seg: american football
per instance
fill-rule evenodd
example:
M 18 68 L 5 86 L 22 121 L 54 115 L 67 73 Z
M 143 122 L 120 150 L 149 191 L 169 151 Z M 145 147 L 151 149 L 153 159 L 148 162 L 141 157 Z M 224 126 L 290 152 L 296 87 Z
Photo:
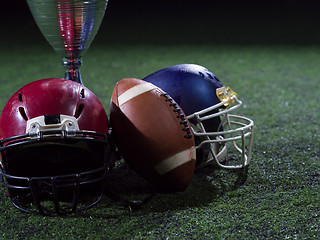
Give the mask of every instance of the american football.
M 152 84 L 139 79 L 129 78 L 125 78 L 118 82 L 114 87 L 111 99 L 110 110 L 110 121 L 115 142 L 123 158 L 137 173 L 163 191 L 183 191 L 190 183 L 194 172 L 196 155 L 194 138 L 186 116 L 178 105 L 169 95 L 159 88 Z

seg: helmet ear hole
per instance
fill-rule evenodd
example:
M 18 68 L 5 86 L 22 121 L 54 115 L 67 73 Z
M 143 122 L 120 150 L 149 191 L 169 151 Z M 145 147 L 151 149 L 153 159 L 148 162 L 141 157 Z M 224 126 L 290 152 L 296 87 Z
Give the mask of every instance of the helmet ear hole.
M 79 118 L 84 108 L 84 104 L 80 104 L 77 109 L 76 111 L 75 118 Z
M 23 107 L 19 107 L 19 111 L 24 120 L 26 120 L 27 122 L 28 118 L 25 111 Z

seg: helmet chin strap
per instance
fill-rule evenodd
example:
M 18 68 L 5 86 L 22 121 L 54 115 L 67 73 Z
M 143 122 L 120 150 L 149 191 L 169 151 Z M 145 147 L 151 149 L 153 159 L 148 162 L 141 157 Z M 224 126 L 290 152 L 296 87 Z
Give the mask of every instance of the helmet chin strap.
M 199 168 L 203 167 L 207 165 L 217 165 L 217 163 L 222 163 L 226 161 L 227 159 L 227 147 L 225 143 L 220 144 L 216 143 L 211 143 L 210 151 L 207 157 L 207 159 L 203 160 L 203 162 L 198 166 Z M 222 139 L 223 139 L 221 136 L 219 137 Z M 218 136 L 217 139 L 219 138 Z M 222 145 L 222 149 L 221 147 Z
M 219 162 L 220 163 L 222 163 L 226 161 L 227 159 L 227 147 L 225 143 L 220 144 L 216 143 L 211 143 L 210 151 L 202 157 L 204 158 L 202 160 L 201 158 L 199 165 L 198 164 L 196 168 L 198 169 L 211 165 L 216 166 L 220 166 Z
M 221 142 L 223 143 L 209 143 L 209 149 L 208 154 L 204 154 L 203 158 L 201 159 L 196 159 L 200 162 L 199 163 L 196 168 L 199 169 L 206 166 L 211 165 L 219 165 L 218 162 L 221 163 L 226 161 L 227 157 L 227 147 L 225 142 Z M 201 132 L 200 128 L 190 122 L 190 124 L 194 132 Z M 205 145 L 201 144 L 196 147 L 197 149 L 205 147 L 203 146 Z M 216 140 L 223 139 L 223 137 L 221 136 L 216 136 Z M 210 141 L 210 140 L 209 136 L 205 136 L 206 140 Z M 200 141 L 203 142 L 203 140 Z

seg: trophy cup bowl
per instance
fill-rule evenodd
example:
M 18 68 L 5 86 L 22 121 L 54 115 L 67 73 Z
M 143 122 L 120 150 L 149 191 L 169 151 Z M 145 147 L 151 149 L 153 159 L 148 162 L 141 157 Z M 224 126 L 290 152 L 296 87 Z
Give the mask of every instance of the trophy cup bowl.
M 97 32 L 100 26 L 107 6 L 108 0 L 26 0 L 32 13 L 34 19 L 43 35 L 56 52 L 62 59 L 62 63 L 65 69 L 65 79 L 73 80 L 82 84 L 81 74 L 79 69 L 82 63 L 82 57 L 83 55 L 89 47 Z

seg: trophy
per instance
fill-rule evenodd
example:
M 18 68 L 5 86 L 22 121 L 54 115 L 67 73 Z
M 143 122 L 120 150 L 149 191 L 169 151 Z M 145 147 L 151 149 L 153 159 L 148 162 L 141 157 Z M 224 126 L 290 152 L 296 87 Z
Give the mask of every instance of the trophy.
M 80 68 L 82 64 L 82 57 L 90 45 L 96 34 L 100 26 L 107 6 L 108 0 L 27 0 L 29 7 L 36 22 L 42 33 L 58 55 L 62 58 L 62 63 L 65 69 L 65 78 L 83 84 L 81 79 Z

